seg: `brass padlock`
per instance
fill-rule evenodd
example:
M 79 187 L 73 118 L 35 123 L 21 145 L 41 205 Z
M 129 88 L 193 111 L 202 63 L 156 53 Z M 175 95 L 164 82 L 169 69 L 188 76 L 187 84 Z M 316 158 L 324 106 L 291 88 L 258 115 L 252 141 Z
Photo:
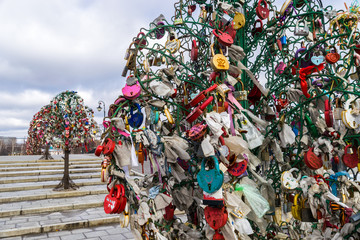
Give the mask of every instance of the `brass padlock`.
M 210 64 L 214 71 L 227 71 L 229 68 L 229 62 L 227 58 L 223 55 L 221 48 L 220 49 L 220 54 L 214 54 L 214 50 L 213 48 L 214 44 L 212 44 L 211 47 L 211 51 L 212 57 L 210 61 Z
M 237 100 L 241 101 L 245 101 L 248 100 L 247 97 L 247 92 L 244 87 L 244 85 L 240 78 L 237 78 L 238 82 L 240 82 L 241 86 L 242 86 L 242 90 L 241 91 L 237 91 L 239 92 L 239 96 Z
M 309 206 L 306 206 L 305 208 L 305 203 L 307 202 L 307 198 L 306 198 L 301 201 L 302 202 L 301 207 L 301 221 L 304 222 L 317 222 L 318 220 L 314 218 L 311 210 Z

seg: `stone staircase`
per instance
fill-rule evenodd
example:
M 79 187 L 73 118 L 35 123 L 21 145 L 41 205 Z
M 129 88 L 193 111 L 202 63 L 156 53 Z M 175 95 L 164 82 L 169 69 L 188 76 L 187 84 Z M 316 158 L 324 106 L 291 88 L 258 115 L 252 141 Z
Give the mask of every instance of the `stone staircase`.
M 100 169 L 101 159 L 91 154 L 84 155 L 70 154 L 70 177 L 80 188 L 75 191 L 66 191 L 58 192 L 51 190 L 62 180 L 63 170 L 63 161 L 61 156 L 53 156 L 55 160 L 37 160 L 41 156 L 12 156 L 0 157 L 0 238 L 16 237 L 12 239 L 27 239 L 33 237 L 33 239 L 46 239 L 53 235 L 60 236 L 59 231 L 67 232 L 78 229 L 77 232 L 81 232 L 82 236 L 87 240 L 86 232 L 91 232 L 94 236 L 94 228 L 101 228 L 105 229 L 110 228 L 112 232 L 116 231 L 115 224 L 118 225 L 119 219 L 118 215 L 108 215 L 104 213 L 103 206 L 103 201 L 107 192 L 105 184 L 100 181 Z M 68 239 L 82 239 L 80 238 L 73 238 L 68 234 Z M 96 239 L 104 239 L 100 237 Z

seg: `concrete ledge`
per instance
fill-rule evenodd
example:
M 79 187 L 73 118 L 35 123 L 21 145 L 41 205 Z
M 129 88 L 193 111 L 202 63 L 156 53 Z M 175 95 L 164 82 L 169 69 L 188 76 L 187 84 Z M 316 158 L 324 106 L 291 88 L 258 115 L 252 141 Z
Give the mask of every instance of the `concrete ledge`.
M 55 166 L 60 165 L 58 166 L 63 166 L 63 161 L 58 161 L 54 162 L 35 162 L 27 163 L 29 162 L 19 163 L 4 163 L 0 162 L 0 168 L 20 167 L 25 167 L 44 166 Z M 99 164 L 100 167 L 101 161 L 99 160 L 95 161 L 70 161 L 69 165 L 77 165 L 94 164 Z
M 103 218 L 88 220 L 76 221 L 64 223 L 46 225 L 42 225 L 34 227 L 22 228 L 9 229 L 1 231 L 0 232 L 0 238 L 20 236 L 23 235 L 37 233 L 43 233 L 56 231 L 63 230 L 70 230 L 80 228 L 90 227 L 95 226 L 109 224 L 114 223 L 118 223 L 119 221 L 119 217 L 118 215 L 114 215 L 107 218 Z
M 99 202 L 94 202 L 75 204 L 62 205 L 31 208 L 25 208 L 17 210 L 1 211 L 0 212 L 0 217 L 7 217 L 23 215 L 32 214 L 36 214 L 52 212 L 68 210 L 81 209 L 86 209 L 91 208 L 102 207 L 103 205 L 103 201 Z
M 20 175 L 23 176 L 33 176 L 42 175 L 59 174 L 63 173 L 63 169 L 58 169 L 60 170 L 48 171 L 42 171 L 44 172 L 38 171 L 24 171 L 10 172 L 6 172 L 0 173 L 0 177 L 15 177 Z M 93 173 L 97 172 L 100 173 L 101 169 L 101 167 L 96 167 L 98 168 L 84 169 L 69 169 L 70 173 Z
M 41 167 L 37 166 L 25 167 L 14 167 L 14 166 L 6 168 L 1 168 L 0 171 L 3 172 L 23 171 L 32 171 L 37 170 L 35 171 L 48 170 L 54 170 L 58 169 L 63 170 L 65 166 L 61 165 L 52 165 L 50 166 L 45 166 Z M 101 169 L 101 168 L 100 164 L 96 163 L 95 164 L 87 165 L 86 168 L 94 168 Z M 75 169 L 84 168 L 84 166 L 80 165 L 78 165 L 70 164 L 69 169 Z

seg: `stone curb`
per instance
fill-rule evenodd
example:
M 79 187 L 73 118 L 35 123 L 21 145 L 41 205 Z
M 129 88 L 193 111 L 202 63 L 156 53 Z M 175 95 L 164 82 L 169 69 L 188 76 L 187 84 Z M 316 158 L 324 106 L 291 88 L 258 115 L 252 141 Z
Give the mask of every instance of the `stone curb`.
M 0 173 L 0 178 L 5 177 L 15 177 L 20 175 L 23 176 L 29 176 L 44 175 L 59 174 L 63 173 L 62 168 L 61 170 L 59 169 L 60 170 L 48 171 L 44 172 L 36 171 L 37 172 L 31 171 L 12 172 L 8 172 Z M 85 173 L 98 172 L 100 173 L 101 168 L 99 167 L 91 169 L 71 169 L 69 170 L 70 174 L 73 173 Z
M 0 231 L 0 238 L 9 237 L 21 236 L 22 235 L 38 233 L 43 233 L 56 231 L 63 230 L 69 230 L 73 229 L 90 227 L 114 223 L 118 223 L 119 221 L 119 217 L 117 216 L 112 216 L 114 217 L 96 219 L 88 220 L 75 221 L 71 222 L 55 224 L 47 225 L 42 225 L 34 227 L 23 228 L 9 229 L 2 231 Z
M 0 203 L 7 203 L 25 201 L 41 200 L 46 199 L 62 198 L 71 197 L 76 197 L 90 195 L 95 195 L 107 193 L 109 192 L 105 189 L 101 190 L 85 191 L 79 191 L 59 192 L 55 192 L 47 194 L 31 195 L 26 196 L 12 197 L 0 198 Z
M 21 182 L 24 183 L 30 182 L 49 181 L 54 181 L 61 180 L 63 176 L 55 176 L 49 175 L 49 177 L 40 177 L 32 178 L 14 179 L 6 179 L 0 180 L 0 184 L 4 184 L 17 183 Z M 101 173 L 97 173 L 97 174 L 88 175 L 72 176 L 71 175 L 71 179 L 78 179 L 99 178 L 100 174 Z
M 4 211 L 0 211 L 0 217 L 7 217 L 23 215 L 32 214 L 36 214 L 52 212 L 69 210 L 80 209 L 86 209 L 91 208 L 102 207 L 103 205 L 103 201 L 99 202 L 95 202 L 74 204 L 64 205 L 51 206 L 32 208 L 27 208 L 14 210 Z
M 0 192 L 6 192 L 21 191 L 32 190 L 50 188 L 55 188 L 58 184 L 57 182 L 56 184 L 38 185 L 23 186 L 17 187 L 12 186 L 8 187 L 4 187 L 0 188 Z M 77 183 L 75 184 L 80 187 L 85 186 L 89 186 L 102 184 L 99 177 L 97 181 L 89 181 Z

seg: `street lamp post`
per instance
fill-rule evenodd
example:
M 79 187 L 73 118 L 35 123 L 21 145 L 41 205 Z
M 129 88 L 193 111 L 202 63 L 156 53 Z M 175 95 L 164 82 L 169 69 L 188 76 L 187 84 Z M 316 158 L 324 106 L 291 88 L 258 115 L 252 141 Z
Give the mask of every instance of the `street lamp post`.
M 99 100 L 98 103 L 99 104 L 97 108 L 97 109 L 99 112 L 103 109 L 104 120 L 105 118 L 105 102 L 101 100 Z M 104 130 L 105 133 L 105 126 L 103 126 Z

